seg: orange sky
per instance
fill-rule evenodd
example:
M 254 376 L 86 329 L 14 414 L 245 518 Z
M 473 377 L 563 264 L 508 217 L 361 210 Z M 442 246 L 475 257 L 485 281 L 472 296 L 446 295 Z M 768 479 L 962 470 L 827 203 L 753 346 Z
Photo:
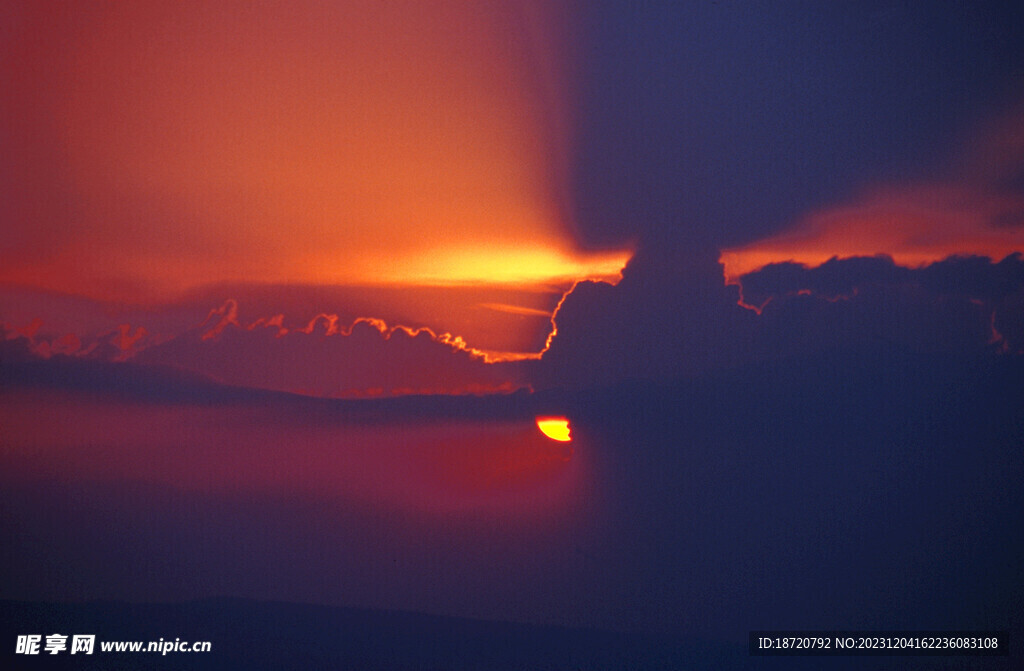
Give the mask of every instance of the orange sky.
M 736 283 L 742 275 L 753 272 L 769 264 L 790 261 L 816 267 L 835 256 L 843 258 L 889 254 L 897 264 L 914 268 L 955 255 L 983 255 L 998 261 L 1015 252 L 1024 251 L 1024 198 L 1018 184 L 1020 167 L 1024 162 L 1024 105 L 1019 104 L 1006 113 L 968 134 L 964 145 L 952 153 L 945 174 L 929 179 L 876 185 L 843 202 L 808 213 L 792 227 L 776 235 L 740 247 L 723 250 L 720 258 L 727 282 Z
M 146 300 L 217 282 L 340 284 L 562 283 L 585 277 L 616 278 L 629 252 L 583 253 L 573 244 L 565 218 L 567 149 L 572 141 L 567 79 L 571 60 L 559 35 L 562 18 L 545 3 L 294 2 L 269 4 L 186 2 L 23 4 L 2 9 L 8 34 L 0 47 L 5 97 L 0 110 L 10 152 L 3 161 L 3 192 L 12 221 L 3 235 L 1 281 L 119 300 Z
M 1016 227 L 996 224 L 1004 217 L 1024 212 L 1024 201 L 1019 197 L 978 192 L 960 185 L 923 184 L 913 187 L 877 190 L 849 204 L 812 213 L 792 230 L 741 248 L 724 250 L 721 257 L 727 280 L 734 283 L 743 274 L 755 271 L 771 263 L 791 261 L 815 267 L 835 256 L 842 258 L 888 254 L 898 265 L 917 267 L 957 254 L 973 254 L 987 256 L 997 260 L 1024 248 L 1024 237 Z

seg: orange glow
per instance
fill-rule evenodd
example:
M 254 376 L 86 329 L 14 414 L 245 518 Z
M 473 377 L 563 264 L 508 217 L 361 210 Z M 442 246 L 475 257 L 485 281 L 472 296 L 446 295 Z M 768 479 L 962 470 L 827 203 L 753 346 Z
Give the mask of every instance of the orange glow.
M 527 316 L 538 316 L 550 319 L 553 312 L 528 307 L 497 303 L 480 303 L 478 307 L 505 313 Z
M 538 417 L 536 423 L 541 432 L 550 439 L 561 442 L 568 442 L 572 440 L 571 437 L 569 423 L 567 419 L 563 417 Z
M 723 250 L 720 257 L 727 284 L 739 284 L 739 279 L 770 264 L 789 261 L 815 267 L 834 257 L 844 258 L 885 254 L 904 267 L 920 267 L 956 255 L 979 255 L 998 261 L 1015 252 L 1024 251 L 1024 197 L 1019 188 L 1020 165 L 1023 158 L 1024 105 L 1019 103 L 1005 113 L 980 126 L 967 136 L 967 142 L 951 155 L 950 172 L 939 180 L 881 186 L 866 191 L 848 202 L 811 213 L 790 230 L 745 246 Z
M 0 122 L 17 141 L 3 159 L 24 183 L 5 185 L 7 225 L 19 232 L 0 252 L 0 281 L 112 300 L 144 301 L 222 282 L 333 285 L 567 284 L 582 278 L 615 279 L 631 254 L 627 249 L 598 254 L 578 250 L 571 237 L 565 200 L 571 123 L 566 76 L 572 61 L 562 35 L 567 19 L 550 3 L 325 3 L 306 0 L 246 6 L 188 0 L 172 3 L 25 5 L 9 23 L 15 27 L 0 46 L 0 78 L 11 84 Z
M 1017 220 L 1024 209 L 1024 198 L 1010 194 L 999 194 L 977 187 L 933 184 L 898 190 L 886 189 L 873 192 L 851 204 L 821 211 L 808 216 L 793 230 L 743 247 L 723 250 L 720 257 L 727 284 L 738 284 L 741 276 L 758 270 L 770 264 L 788 261 L 817 267 L 833 257 L 844 258 L 882 254 L 890 255 L 897 264 L 909 267 L 918 267 L 956 255 L 975 254 L 999 260 L 1016 251 L 1024 250 L 1024 234 Z
M 404 258 L 392 256 L 365 259 L 366 273 L 381 272 L 393 283 L 405 283 L 420 286 L 437 286 L 484 283 L 543 286 L 547 284 L 565 284 L 580 280 L 599 280 L 616 284 L 621 278 L 621 272 L 632 255 L 629 250 L 583 254 L 562 249 L 555 245 L 513 246 L 503 248 L 484 244 L 477 247 L 450 247 L 412 255 Z M 323 274 L 330 282 L 329 271 L 325 267 Z

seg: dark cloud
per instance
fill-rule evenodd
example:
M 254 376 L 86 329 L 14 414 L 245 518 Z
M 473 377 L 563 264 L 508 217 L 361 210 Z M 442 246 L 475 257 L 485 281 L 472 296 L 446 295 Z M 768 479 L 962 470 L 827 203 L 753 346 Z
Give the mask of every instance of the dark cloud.
M 781 263 L 771 264 L 757 272 L 747 274 L 741 278 L 743 297 L 748 304 L 760 306 L 770 298 L 794 294 L 805 290 L 828 297 L 852 296 L 857 288 L 864 285 L 886 284 L 895 285 L 906 280 L 911 273 L 909 269 L 895 265 L 891 258 L 882 256 L 838 260 L 834 258 L 818 267 L 811 268 L 795 263 Z
M 772 264 L 759 271 L 741 277 L 744 299 L 749 303 L 759 305 L 767 300 L 805 291 L 827 297 L 851 297 L 856 291 L 871 287 L 914 285 L 935 296 L 965 296 L 989 302 L 1001 300 L 1024 291 L 1024 262 L 1018 252 L 999 261 L 977 256 L 954 256 L 918 269 L 912 269 L 896 265 L 891 258 L 884 255 L 843 259 L 834 258 L 820 266 L 809 268 L 801 264 L 789 263 Z
M 950 258 L 942 262 L 930 264 L 919 271 L 913 271 L 912 275 L 920 277 L 920 281 L 925 288 L 937 294 L 957 294 L 992 302 L 1006 299 L 1024 292 L 1024 260 L 1021 253 L 1017 252 L 997 262 L 984 257 L 970 256 Z
M 996 262 L 984 257 L 953 257 L 915 270 L 898 266 L 887 257 L 835 259 L 812 269 L 794 264 L 776 264 L 741 278 L 745 302 L 761 306 L 765 332 L 772 345 L 786 349 L 786 341 L 815 348 L 851 346 L 874 339 L 912 345 L 930 351 L 972 351 L 990 349 L 1020 353 L 1024 350 L 1024 336 L 1019 327 L 1024 286 L 1024 263 L 1019 253 Z
M 959 353 L 1023 352 L 1022 307 L 1024 300 L 1024 262 L 1017 253 L 995 263 L 985 257 L 955 257 L 918 269 L 900 267 L 887 257 L 835 259 L 813 269 L 792 263 L 774 264 L 742 278 L 742 299 L 747 307 L 740 306 L 740 287 L 723 285 L 720 265 L 710 263 L 666 270 L 666 260 L 640 255 L 619 286 L 583 284 L 565 300 L 556 317 L 558 332 L 543 360 L 536 367 L 537 380 L 546 385 L 584 385 L 630 378 L 670 378 L 699 371 L 721 369 L 757 360 L 771 360 L 829 350 L 856 351 L 884 344 L 905 346 L 915 351 Z
M 617 287 L 596 283 L 581 283 L 563 302 L 555 318 L 557 333 L 543 359 L 530 369 L 539 385 L 587 386 L 631 378 L 666 378 L 728 363 L 742 345 L 753 316 L 737 306 L 737 288 L 724 285 L 720 267 L 710 257 L 701 259 L 668 249 L 661 249 L 656 252 L 644 251 L 631 262 Z

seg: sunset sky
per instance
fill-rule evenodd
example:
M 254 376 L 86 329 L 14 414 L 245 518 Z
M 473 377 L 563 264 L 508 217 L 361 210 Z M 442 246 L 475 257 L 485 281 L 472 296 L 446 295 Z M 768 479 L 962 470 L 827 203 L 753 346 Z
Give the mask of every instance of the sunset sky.
M 587 250 L 573 237 L 567 163 L 572 144 L 569 78 L 573 57 L 564 35 L 565 13 L 534 6 L 450 2 L 434 9 L 366 3 L 299 3 L 274 7 L 199 2 L 98 4 L 85 7 L 8 3 L 5 20 L 13 35 L 4 45 L 7 222 L 0 280 L 30 290 L 45 290 L 121 305 L 165 304 L 217 284 L 400 288 L 396 302 L 367 306 L 359 317 L 393 320 L 419 290 L 436 303 L 436 287 L 473 288 L 477 303 L 422 311 L 406 326 L 448 333 L 466 321 L 496 323 L 508 337 L 496 344 L 469 342 L 470 347 L 522 354 L 539 352 L 549 329 L 539 334 L 559 298 L 579 279 L 616 281 L 631 255 L 630 242 Z M 291 310 L 289 324 L 316 317 Z M 54 329 L 62 315 L 39 314 Z M 223 293 L 209 309 L 235 296 Z
M 151 603 L 221 596 L 744 641 L 747 630 L 786 627 L 1019 627 L 1003 601 L 986 610 L 981 598 L 1022 591 L 1005 561 L 1021 549 L 1019 534 L 997 542 L 976 521 L 1019 528 L 1024 340 L 1024 11 L 995 3 L 682 3 L 677 6 L 600 2 L 39 2 L 0 0 L 0 512 L 7 553 L 0 599 L 65 602 L 99 599 Z M 770 532 L 770 511 L 791 516 L 789 531 Z M 962 617 L 934 605 L 969 595 Z M 891 590 L 899 572 L 920 576 L 917 585 Z M 949 546 L 946 522 L 963 531 L 963 545 Z

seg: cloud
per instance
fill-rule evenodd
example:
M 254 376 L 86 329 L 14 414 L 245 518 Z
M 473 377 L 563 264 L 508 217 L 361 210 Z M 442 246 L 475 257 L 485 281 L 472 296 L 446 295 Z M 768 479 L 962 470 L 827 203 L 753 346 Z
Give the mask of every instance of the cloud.
M 248 341 L 269 340 L 257 355 L 303 357 L 300 350 L 325 337 L 337 346 L 322 353 L 337 371 L 338 357 L 352 360 L 354 368 L 363 371 L 353 384 L 367 383 L 365 387 L 334 388 L 321 370 L 316 384 L 309 385 L 316 362 L 298 364 L 295 370 L 310 369 L 301 376 L 307 383 L 288 384 L 283 374 L 264 381 L 276 389 L 300 390 L 316 394 L 384 394 L 435 391 L 459 393 L 508 390 L 525 385 L 522 372 L 513 362 L 537 358 L 552 327 L 550 314 L 563 294 L 558 286 L 537 290 L 492 286 L 416 288 L 249 285 L 210 287 L 175 302 L 137 305 L 110 303 L 37 290 L 9 288 L 0 295 L 0 325 L 6 338 L 22 338 L 35 355 L 45 358 L 58 354 L 104 360 L 155 360 L 193 370 L 203 360 L 202 370 L 224 369 L 221 373 L 243 385 L 251 378 L 211 362 L 226 349 L 220 339 Z M 364 371 L 374 357 L 380 360 L 377 376 Z M 354 352 L 381 350 L 367 359 Z M 222 298 L 229 291 L 240 296 L 240 300 Z M 140 354 L 152 348 L 160 349 L 137 359 Z M 186 340 L 196 351 L 184 352 Z
M 996 263 L 985 257 L 953 257 L 916 269 L 903 268 L 887 257 L 833 259 L 815 268 L 791 264 L 775 264 L 743 277 L 744 300 L 759 306 L 767 331 L 776 333 L 771 340 L 784 350 L 790 349 L 777 334 L 791 333 L 791 343 L 820 340 L 851 345 L 872 339 L 909 344 L 931 351 L 968 351 L 989 347 L 1006 352 L 1024 353 L 1024 333 L 1020 328 L 1024 298 L 1024 263 L 1020 254 L 1013 254 Z M 801 325 L 798 329 L 786 329 L 787 322 Z
M 885 256 L 831 260 L 815 268 L 792 263 L 775 264 L 742 277 L 742 297 L 737 286 L 723 285 L 720 265 L 706 264 L 684 282 L 660 261 L 640 256 L 645 269 L 630 267 L 619 287 L 583 282 L 566 298 L 554 316 L 557 331 L 544 358 L 530 370 L 540 386 L 589 386 L 633 378 L 670 379 L 711 370 L 722 370 L 752 362 L 804 357 L 827 351 L 852 352 L 894 347 L 909 351 L 963 355 L 1024 354 L 1024 262 L 1018 253 L 996 262 L 984 257 L 953 257 L 916 269 L 904 268 Z
M 749 331 L 750 315 L 736 306 L 737 288 L 722 285 L 720 268 L 711 257 L 695 255 L 688 250 L 663 248 L 656 250 L 643 250 L 627 267 L 622 281 L 615 287 L 604 283 L 582 282 L 564 298 L 554 316 L 555 332 L 541 360 L 530 367 L 531 378 L 541 386 L 554 385 L 584 386 L 609 383 L 630 378 L 663 378 L 684 375 L 710 367 L 726 364 L 742 346 L 741 340 Z
M 934 295 L 960 295 L 990 302 L 1004 299 L 1024 291 L 1024 262 L 1020 253 L 1014 253 L 997 262 L 986 257 L 972 256 L 955 256 L 915 269 L 901 267 L 890 257 L 884 255 L 843 259 L 833 258 L 818 266 L 809 267 L 801 264 L 789 263 L 773 264 L 742 277 L 744 298 L 754 303 L 762 303 L 770 299 L 807 292 L 830 298 L 849 297 L 868 286 L 895 286 L 913 284 Z
M 554 318 L 557 332 L 536 371 L 540 385 L 584 385 L 631 378 L 666 378 L 825 350 L 859 350 L 891 346 L 932 353 L 1024 353 L 1024 305 L 1020 252 L 1024 251 L 1024 104 L 984 127 L 976 127 L 963 149 L 952 153 L 943 168 L 916 178 L 878 182 L 847 201 L 808 213 L 786 231 L 743 246 L 712 251 L 700 235 L 690 233 L 686 210 L 680 207 L 678 227 L 661 226 L 665 235 L 647 239 L 615 288 L 585 282 L 565 298 Z
M 3 339 L 44 360 L 59 355 L 99 361 L 130 362 L 144 366 L 170 367 L 197 373 L 230 385 L 300 393 L 315 396 L 380 396 L 425 394 L 506 393 L 528 385 L 516 360 L 526 355 L 475 349 L 460 336 L 423 326 L 411 327 L 372 317 L 357 317 L 347 320 L 334 313 L 320 313 L 300 321 L 286 319 L 285 314 L 242 318 L 239 302 L 232 299 L 207 312 L 205 319 L 186 321 L 166 315 L 178 311 L 174 306 L 153 308 L 148 315 L 140 311 L 135 316 L 157 322 L 160 330 L 150 330 L 146 325 L 123 322 L 78 334 L 65 331 L 38 317 L 26 323 L 0 322 Z
M 143 346 L 160 340 L 147 338 L 149 332 L 142 326 L 134 327 L 128 323 L 122 323 L 113 329 L 108 329 L 82 336 L 72 332 L 52 331 L 43 319 L 36 317 L 26 324 L 19 326 L 15 323 L 0 321 L 0 334 L 6 340 L 21 340 L 20 345 L 36 356 L 46 359 L 56 355 L 97 358 L 102 360 L 123 361 L 132 357 Z
M 239 321 L 237 302 L 230 300 L 210 313 L 200 327 L 138 353 L 133 360 L 139 364 L 173 366 L 207 375 L 226 384 L 330 397 L 416 394 L 509 392 L 525 384 L 513 365 L 491 365 L 484 353 L 472 349 L 460 338 L 447 333 L 437 334 L 427 328 L 394 327 L 376 318 L 359 318 L 345 325 L 335 314 L 318 314 L 302 326 L 285 326 L 282 314 L 245 324 Z

